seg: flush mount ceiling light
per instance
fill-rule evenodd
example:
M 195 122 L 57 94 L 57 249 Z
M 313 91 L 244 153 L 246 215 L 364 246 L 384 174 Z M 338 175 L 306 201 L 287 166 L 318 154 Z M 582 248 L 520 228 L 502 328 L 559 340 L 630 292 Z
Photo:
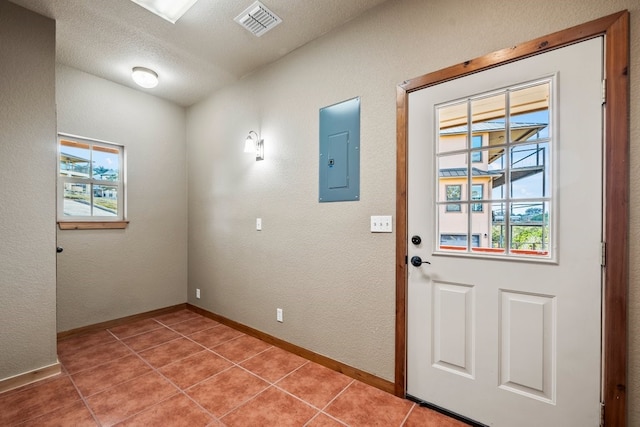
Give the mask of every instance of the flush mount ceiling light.
M 134 67 L 132 70 L 132 77 L 135 83 L 144 88 L 148 88 L 148 89 L 156 87 L 158 83 L 158 74 L 154 71 L 150 69 L 143 67 Z
M 181 17 L 195 4 L 197 0 L 130 0 L 162 18 L 174 24 Z

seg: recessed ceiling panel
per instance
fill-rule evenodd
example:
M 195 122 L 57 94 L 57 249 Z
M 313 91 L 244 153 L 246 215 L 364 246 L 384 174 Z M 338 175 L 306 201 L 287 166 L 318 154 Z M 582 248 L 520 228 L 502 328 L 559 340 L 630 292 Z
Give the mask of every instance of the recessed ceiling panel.
M 164 19 L 172 23 L 174 23 L 181 17 L 195 4 L 197 0 L 130 0 L 135 3 Z

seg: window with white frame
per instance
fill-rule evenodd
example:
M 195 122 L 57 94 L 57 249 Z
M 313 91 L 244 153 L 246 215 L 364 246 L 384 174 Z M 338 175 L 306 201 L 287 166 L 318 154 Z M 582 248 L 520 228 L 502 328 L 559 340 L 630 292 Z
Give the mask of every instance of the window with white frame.
M 58 221 L 98 221 L 103 222 L 124 220 L 124 147 L 116 144 L 60 134 L 58 138 L 59 165 L 58 196 Z
M 433 172 L 437 174 L 437 199 L 434 205 L 437 220 L 436 231 L 440 238 L 438 251 L 445 251 L 449 254 L 469 254 L 525 257 L 541 259 L 552 259 L 555 198 L 551 172 L 555 154 L 553 124 L 553 78 L 537 80 L 445 103 L 435 107 L 438 124 L 434 147 L 437 165 Z
M 448 202 L 455 201 L 461 201 L 462 185 L 446 185 L 446 198 Z M 461 212 L 461 204 L 457 203 L 448 203 L 446 206 L 446 212 Z
M 471 191 L 471 200 L 482 200 L 484 191 L 484 184 L 472 184 Z M 471 203 L 472 212 L 483 212 L 483 203 Z

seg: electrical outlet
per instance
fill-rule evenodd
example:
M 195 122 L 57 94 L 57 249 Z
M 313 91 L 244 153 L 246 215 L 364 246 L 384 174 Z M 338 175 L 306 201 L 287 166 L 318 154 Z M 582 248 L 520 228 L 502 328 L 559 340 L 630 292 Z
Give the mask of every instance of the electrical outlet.
M 199 288 L 196 288 L 196 298 L 199 299 L 200 299 L 201 295 L 200 290 Z
M 262 229 L 262 219 L 260 218 L 256 218 L 256 229 L 257 231 L 261 231 Z
M 277 308 L 277 321 L 279 322 L 283 322 L 283 309 L 279 308 Z

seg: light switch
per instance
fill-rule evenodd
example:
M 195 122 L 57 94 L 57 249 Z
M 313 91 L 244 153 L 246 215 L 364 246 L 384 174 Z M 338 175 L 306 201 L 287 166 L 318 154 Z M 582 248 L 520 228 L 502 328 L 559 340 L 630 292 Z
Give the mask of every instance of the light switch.
M 392 216 L 371 216 L 371 229 L 370 227 L 371 232 L 377 232 L 392 233 Z
M 262 229 L 262 222 L 261 218 L 257 218 L 256 221 L 256 229 L 257 231 L 261 231 Z

